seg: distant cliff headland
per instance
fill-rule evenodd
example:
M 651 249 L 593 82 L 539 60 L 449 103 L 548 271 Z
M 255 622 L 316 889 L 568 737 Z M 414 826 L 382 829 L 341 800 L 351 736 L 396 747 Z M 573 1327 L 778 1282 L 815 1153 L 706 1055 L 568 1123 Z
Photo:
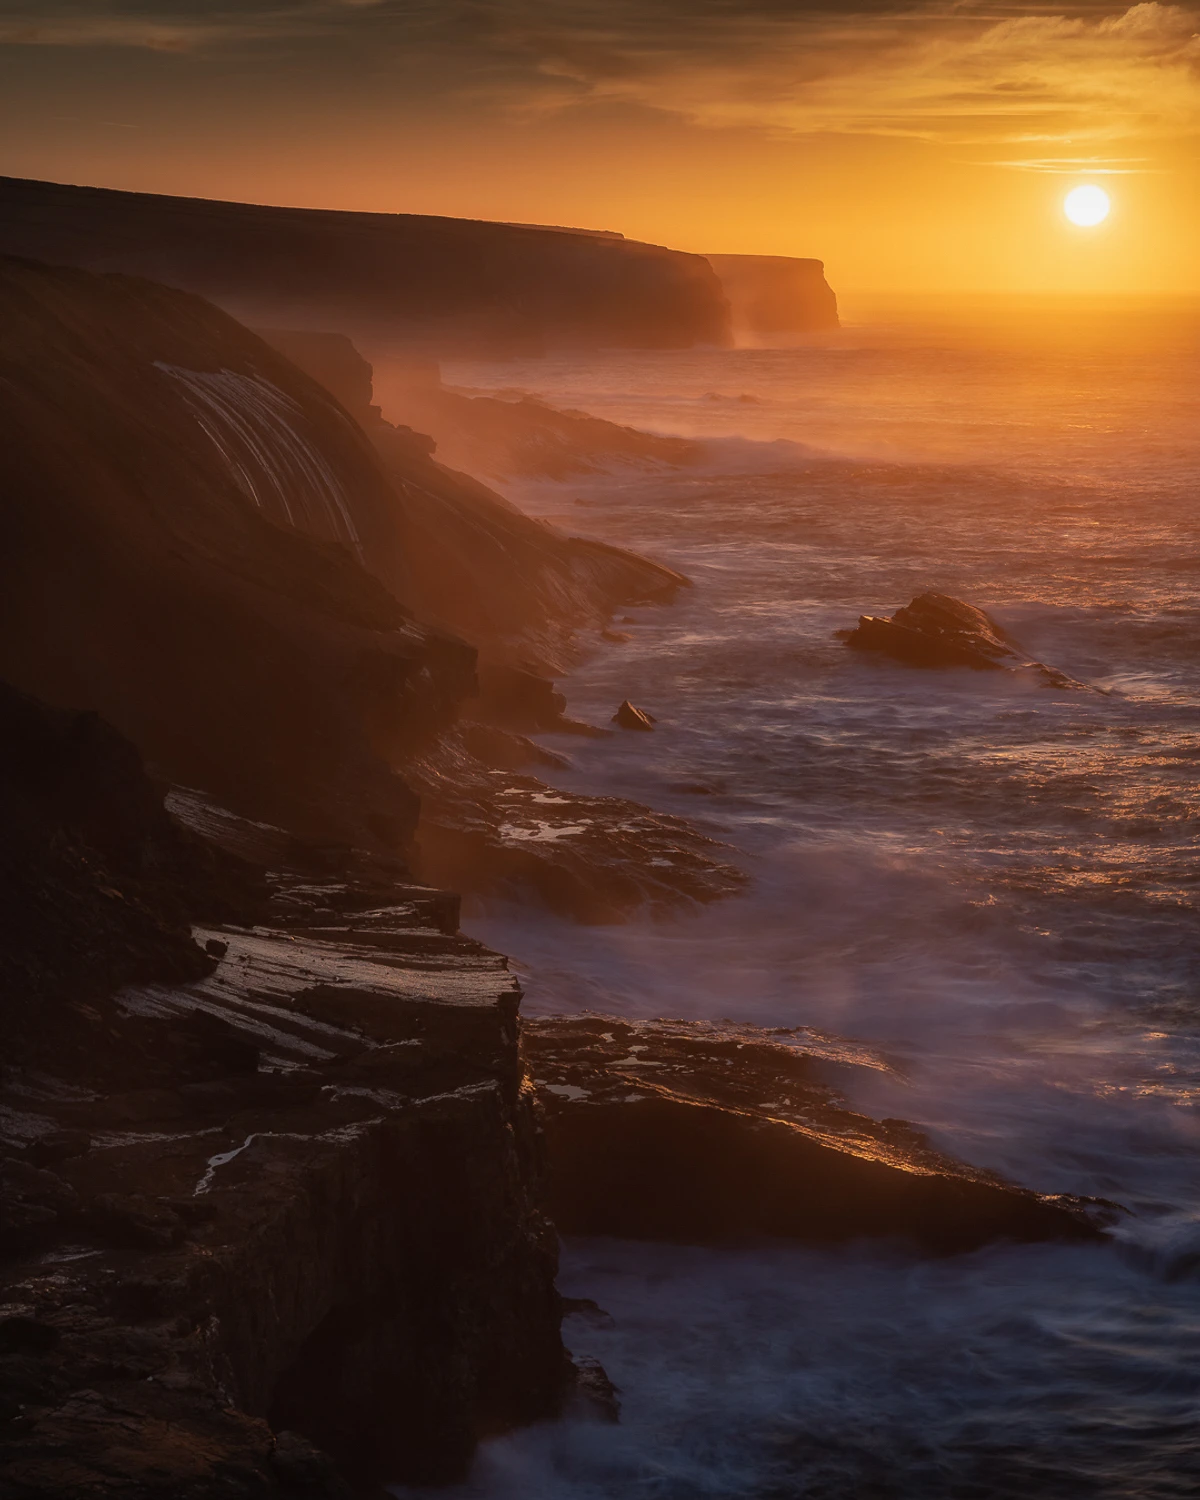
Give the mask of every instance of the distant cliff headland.
M 733 333 L 738 342 L 786 338 L 795 334 L 835 329 L 840 326 L 836 296 L 826 280 L 821 260 L 780 256 L 732 254 L 707 256 L 718 276 L 731 307 Z
M 0 252 L 93 270 L 140 274 L 205 296 L 236 316 L 260 323 L 344 332 L 423 345 L 442 353 L 534 353 L 553 348 L 623 347 L 670 348 L 729 344 L 736 339 L 789 335 L 837 326 L 836 302 L 818 262 L 780 257 L 695 255 L 626 239 L 612 233 L 423 216 L 284 208 L 126 192 L 0 177 Z

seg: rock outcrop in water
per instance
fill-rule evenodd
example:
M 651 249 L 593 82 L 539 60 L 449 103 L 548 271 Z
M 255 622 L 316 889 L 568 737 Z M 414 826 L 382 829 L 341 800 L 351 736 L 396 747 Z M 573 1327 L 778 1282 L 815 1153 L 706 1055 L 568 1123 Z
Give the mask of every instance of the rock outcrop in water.
M 856 629 L 840 632 L 847 645 L 857 650 L 878 652 L 913 666 L 936 668 L 964 667 L 984 671 L 1025 671 L 1039 676 L 1045 685 L 1062 688 L 1081 688 L 1087 686 L 1053 668 L 1029 658 L 1020 645 L 987 612 L 947 595 L 931 592 L 918 596 L 890 617 L 862 616 Z
M 907 1239 L 934 1253 L 954 1253 L 993 1241 L 1092 1240 L 1101 1237 L 1095 1214 L 1111 1207 L 1034 1194 L 943 1155 L 903 1120 L 876 1121 L 850 1110 L 830 1080 L 835 1074 L 882 1065 L 861 1048 L 808 1032 L 716 1024 L 656 1021 L 636 1022 L 591 1014 L 525 1022 L 525 1036 L 531 1067 L 546 1108 L 550 1210 L 561 1230 L 698 1243 L 772 1234 L 819 1244 L 875 1235 Z
M 823 263 L 819 260 L 782 256 L 733 254 L 707 256 L 730 302 L 735 336 L 743 341 L 776 340 L 782 337 L 836 329 L 840 326 L 836 296 L 825 278 Z
M 619 706 L 611 721 L 623 729 L 646 732 L 652 732 L 655 720 L 647 713 L 626 699 Z
M 135 273 L 201 294 L 247 321 L 375 335 L 452 350 L 505 354 L 565 347 L 616 346 L 670 348 L 729 342 L 729 311 L 720 282 L 706 258 L 611 235 L 408 214 L 377 214 L 273 207 L 125 192 L 0 177 L 0 252 L 104 271 Z

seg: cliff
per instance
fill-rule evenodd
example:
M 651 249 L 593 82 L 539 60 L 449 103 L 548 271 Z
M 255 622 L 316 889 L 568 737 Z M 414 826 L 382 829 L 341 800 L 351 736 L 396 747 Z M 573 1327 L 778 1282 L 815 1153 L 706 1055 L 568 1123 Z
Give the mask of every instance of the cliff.
M 240 813 L 308 835 L 418 859 L 435 880 L 460 879 L 472 889 L 550 889 L 579 915 L 609 918 L 643 899 L 705 899 L 732 888 L 709 840 L 617 799 L 577 798 L 587 836 L 539 846 L 537 808 L 545 787 L 516 768 L 544 756 L 522 733 L 564 727 L 563 701 L 543 674 L 568 659 L 577 630 L 602 626 L 615 606 L 665 600 L 686 581 L 669 569 L 613 548 L 564 535 L 523 515 L 484 486 L 435 463 L 427 441 L 362 412 L 374 441 L 329 392 L 240 324 L 199 298 L 143 280 L 0 260 L 0 436 L 8 461 L 4 550 L 0 558 L 0 676 L 55 705 L 94 709 L 130 740 L 167 782 L 201 788 Z
M 734 335 L 739 341 L 774 340 L 791 336 L 839 328 L 836 296 L 825 279 L 823 263 L 819 260 L 779 256 L 734 254 L 707 256 L 730 303 Z
M 500 352 L 603 346 L 671 348 L 729 341 L 728 309 L 717 278 L 705 258 L 607 235 L 406 214 L 376 214 L 283 208 L 141 194 L 0 177 L 0 252 L 100 270 L 136 273 L 202 294 L 243 319 L 425 342 L 442 349 Z
M 5 544 L 0 562 L 0 676 L 53 703 L 97 709 L 172 781 L 203 786 L 258 816 L 337 837 L 408 842 L 415 826 L 417 802 L 394 771 L 395 757 L 434 735 L 473 685 L 473 651 L 422 625 L 362 568 L 361 556 L 391 548 L 391 492 L 367 440 L 328 396 L 232 320 L 200 299 L 146 282 L 4 260 L 0 265 L 0 437 L 6 457 Z
M 69 715 L 1 690 L 0 845 L 6 862 L 25 828 L 39 832 L 36 881 L 4 946 L 0 1104 L 0 1491 L 19 1500 L 101 1495 L 128 1500 L 277 1497 L 335 1500 L 385 1479 L 444 1480 L 462 1473 L 480 1436 L 557 1411 L 574 1375 L 560 1341 L 554 1239 L 541 1210 L 542 1147 L 517 1035 L 518 989 L 503 960 L 457 933 L 457 899 L 407 883 L 396 863 L 317 846 L 176 792 L 167 813 L 128 742 L 92 718 Z M 1 865 L 4 915 L 31 875 Z M 214 925 L 187 927 L 206 909 Z

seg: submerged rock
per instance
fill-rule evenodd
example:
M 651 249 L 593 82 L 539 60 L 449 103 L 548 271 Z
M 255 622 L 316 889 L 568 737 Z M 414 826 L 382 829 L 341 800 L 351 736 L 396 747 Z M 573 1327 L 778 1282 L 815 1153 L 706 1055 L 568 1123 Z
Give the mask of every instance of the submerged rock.
M 623 701 L 612 718 L 612 722 L 627 730 L 648 731 L 652 732 L 655 721 L 652 716 L 635 706 L 628 699 Z
M 880 652 L 911 665 L 935 668 L 964 667 L 976 670 L 999 671 L 1025 670 L 1039 674 L 1047 685 L 1066 688 L 1082 688 L 1088 686 L 1053 668 L 1031 659 L 1017 641 L 986 612 L 954 597 L 932 591 L 918 596 L 891 617 L 863 615 L 855 629 L 838 633 L 851 649 Z
M 851 1110 L 827 1080 L 833 1067 L 885 1068 L 885 1063 L 853 1045 L 808 1032 L 668 1021 L 629 1022 L 588 1014 L 525 1022 L 525 1045 L 546 1112 L 551 1214 L 563 1232 L 703 1243 L 766 1233 L 819 1244 L 870 1236 L 903 1237 L 936 1254 L 971 1250 L 992 1241 L 1096 1240 L 1102 1235 L 1090 1207 L 1072 1198 L 1036 1194 L 937 1152 L 917 1129 L 900 1120 L 876 1121 Z

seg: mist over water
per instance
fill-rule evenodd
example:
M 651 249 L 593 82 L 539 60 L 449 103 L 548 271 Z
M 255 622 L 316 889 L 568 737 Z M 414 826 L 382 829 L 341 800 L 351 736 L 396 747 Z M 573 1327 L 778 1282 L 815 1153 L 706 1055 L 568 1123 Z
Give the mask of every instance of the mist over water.
M 568 1344 L 601 1359 L 624 1396 L 621 1428 L 569 1421 L 485 1448 L 469 1495 L 715 1497 L 1184 1496 L 1200 1488 L 1196 1335 L 1200 1328 L 1200 926 L 1196 910 L 1200 748 L 1200 428 L 1196 377 L 1200 308 L 1149 304 L 878 309 L 872 319 L 804 349 L 626 353 L 446 369 L 446 381 L 476 389 L 519 388 L 632 426 L 708 438 L 710 461 L 703 469 L 591 475 L 565 484 L 507 486 L 519 503 L 585 534 L 639 548 L 685 571 L 697 585 L 672 609 L 635 611 L 627 643 L 605 646 L 566 683 L 571 712 L 603 724 L 625 696 L 659 717 L 657 733 L 562 744 L 574 763 L 561 785 L 622 793 L 689 817 L 732 847 L 753 878 L 746 895 L 667 924 L 583 929 L 523 910 L 489 909 L 467 925 L 519 963 L 530 1013 L 584 1009 L 811 1026 L 862 1040 L 881 1065 L 848 1086 L 855 1107 L 917 1121 L 941 1147 L 1041 1190 L 1100 1194 L 1129 1208 L 1111 1248 L 1006 1247 L 932 1264 L 884 1246 L 829 1254 L 776 1246 L 736 1252 L 594 1242 L 568 1245 L 563 1286 L 612 1313 L 612 1325 L 570 1320 Z M 930 588 L 990 609 L 1036 657 L 1101 690 L 1065 692 L 994 674 L 919 671 L 848 650 L 832 634 L 865 612 L 888 613 Z

